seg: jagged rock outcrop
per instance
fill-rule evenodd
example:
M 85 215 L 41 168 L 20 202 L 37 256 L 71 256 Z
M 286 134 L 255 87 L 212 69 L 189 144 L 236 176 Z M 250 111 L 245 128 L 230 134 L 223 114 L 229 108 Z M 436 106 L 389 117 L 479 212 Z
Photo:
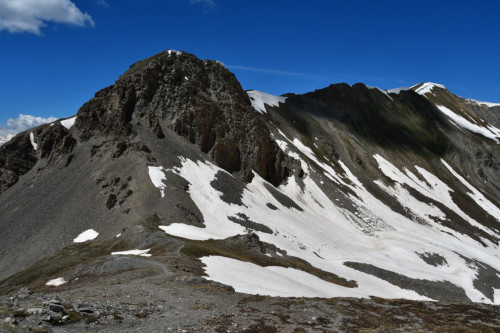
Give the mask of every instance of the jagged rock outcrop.
M 43 125 L 29 131 L 24 132 L 18 135 L 0 148 L 0 194 L 16 183 L 21 175 L 23 175 L 32 169 L 36 164 L 40 160 L 49 165 L 53 165 L 64 159 L 67 166 L 71 161 L 71 153 L 77 142 L 67 129 L 58 122 L 48 125 Z
M 23 175 L 30 170 L 35 164 L 37 160 L 36 151 L 34 150 L 30 141 L 30 136 L 29 132 L 24 132 L 0 147 L 0 194 L 16 183 L 21 175 Z
M 76 127 L 83 141 L 88 140 L 95 135 L 106 135 L 118 140 L 134 137 L 136 133 L 134 126 L 146 126 L 160 139 L 164 137 L 164 131 L 169 128 L 198 146 L 202 152 L 209 154 L 216 164 L 230 172 L 239 174 L 244 180 L 249 181 L 253 178 L 252 169 L 265 179 L 276 185 L 281 183 L 291 172 L 293 161 L 284 155 L 272 138 L 263 118 L 258 115 L 251 105 L 248 97 L 233 74 L 217 61 L 203 61 L 190 54 L 171 51 L 167 51 L 132 65 L 128 71 L 122 75 L 115 84 L 100 91 L 79 110 Z

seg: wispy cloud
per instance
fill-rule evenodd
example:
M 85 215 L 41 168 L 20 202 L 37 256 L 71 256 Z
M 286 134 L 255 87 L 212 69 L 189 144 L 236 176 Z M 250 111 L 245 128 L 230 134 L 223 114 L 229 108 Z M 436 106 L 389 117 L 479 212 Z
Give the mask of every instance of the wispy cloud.
M 17 33 L 26 32 L 41 35 L 40 29 L 46 26 L 48 22 L 63 23 L 82 27 L 88 25 L 93 26 L 94 22 L 89 14 L 81 12 L 72 1 L 68 0 L 0 0 L 0 30 L 6 30 L 12 33 Z
M 243 66 L 235 65 L 226 65 L 227 68 L 235 70 L 242 70 L 256 72 L 271 74 L 280 75 L 294 76 L 311 77 L 320 78 L 324 79 L 326 78 L 318 75 L 303 73 L 287 71 L 260 68 Z
M 214 0 L 188 0 L 190 5 L 200 5 L 203 9 L 203 11 L 205 14 L 211 12 L 211 10 L 215 8 L 216 6 L 216 4 Z
M 97 0 L 97 4 L 103 7 L 110 7 L 108 3 L 104 0 Z
M 308 78 L 318 81 L 318 84 L 328 83 L 328 84 L 340 82 L 361 82 L 375 84 L 380 83 L 382 84 L 386 83 L 388 79 L 383 78 L 379 77 L 363 76 L 355 75 L 349 75 L 341 73 L 328 73 L 328 75 L 320 75 L 307 73 L 288 71 L 279 70 L 245 66 L 235 65 L 225 65 L 227 69 L 236 70 L 240 70 L 261 73 L 285 76 L 290 76 Z M 399 85 L 408 85 L 408 82 L 405 81 Z
M 200 4 L 213 7 L 214 5 L 215 7 L 215 2 L 212 0 L 189 0 L 190 4 Z
M 0 124 L 0 144 L 1 144 L 11 139 L 16 134 L 39 125 L 55 121 L 59 118 L 51 117 L 46 118 L 20 114 L 17 118 L 9 118 L 5 127 Z

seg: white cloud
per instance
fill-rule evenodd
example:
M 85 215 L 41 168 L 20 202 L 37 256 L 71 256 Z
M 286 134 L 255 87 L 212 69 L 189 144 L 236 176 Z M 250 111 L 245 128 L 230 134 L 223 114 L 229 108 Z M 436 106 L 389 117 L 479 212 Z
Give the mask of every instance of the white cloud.
M 16 119 L 11 118 L 7 120 L 7 126 L 0 125 L 0 145 L 10 140 L 14 135 L 18 133 L 37 126 L 43 124 L 55 121 L 59 118 L 51 117 L 46 118 L 20 114 Z
M 65 23 L 70 25 L 81 26 L 89 25 L 93 26 L 94 22 L 89 14 L 81 12 L 72 1 L 68 0 L 0 0 L 0 30 L 6 30 L 13 33 L 27 32 L 40 35 L 40 28 L 45 27 L 47 22 Z

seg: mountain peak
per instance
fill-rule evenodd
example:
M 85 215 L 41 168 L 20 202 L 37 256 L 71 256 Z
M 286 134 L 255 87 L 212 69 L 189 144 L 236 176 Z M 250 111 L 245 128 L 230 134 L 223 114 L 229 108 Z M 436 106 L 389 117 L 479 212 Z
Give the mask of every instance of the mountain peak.
M 429 82 L 425 82 L 412 86 L 410 89 L 414 90 L 417 93 L 421 95 L 424 95 L 430 92 L 435 88 L 438 88 L 445 89 L 447 88 L 443 85 L 435 83 Z
M 217 165 L 231 172 L 237 172 L 246 180 L 252 180 L 254 171 L 262 177 L 274 184 L 279 184 L 287 177 L 290 169 L 283 157 L 278 157 L 280 149 L 271 138 L 269 130 L 252 106 L 250 99 L 232 72 L 226 69 L 221 62 L 209 60 L 202 60 L 187 52 L 169 50 L 133 64 L 112 86 L 102 90 L 79 110 L 75 125 L 82 139 L 87 141 L 94 136 L 104 135 L 112 137 L 119 141 L 131 140 L 147 129 L 161 140 L 169 129 L 198 146 L 202 152 L 208 154 Z

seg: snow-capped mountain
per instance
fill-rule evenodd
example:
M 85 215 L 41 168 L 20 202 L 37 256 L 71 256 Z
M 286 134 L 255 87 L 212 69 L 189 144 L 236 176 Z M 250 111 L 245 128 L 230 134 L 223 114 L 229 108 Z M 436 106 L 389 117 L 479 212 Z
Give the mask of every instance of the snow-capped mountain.
M 500 149 L 500 112 L 497 104 L 471 101 L 452 94 L 444 86 L 426 82 L 409 88 L 383 90 L 361 84 L 337 84 L 302 95 L 273 96 L 256 90 L 244 92 L 233 74 L 218 62 L 201 60 L 188 53 L 168 51 L 134 64 L 115 84 L 100 91 L 70 119 L 44 125 L 22 133 L 0 148 L 0 245 L 1 286 L 5 291 L 23 285 L 39 286 L 65 275 L 67 288 L 80 273 L 74 252 L 94 249 L 92 260 L 107 262 L 117 253 L 142 256 L 144 260 L 161 262 L 172 254 L 169 241 L 180 245 L 184 254 L 200 266 L 197 272 L 209 280 L 231 286 L 236 292 L 276 296 L 402 298 L 416 300 L 450 300 L 500 304 Z M 52 265 L 39 265 L 50 257 Z
M 15 135 L 11 135 L 9 134 L 5 136 L 0 136 L 0 146 L 11 140 L 14 136 Z

